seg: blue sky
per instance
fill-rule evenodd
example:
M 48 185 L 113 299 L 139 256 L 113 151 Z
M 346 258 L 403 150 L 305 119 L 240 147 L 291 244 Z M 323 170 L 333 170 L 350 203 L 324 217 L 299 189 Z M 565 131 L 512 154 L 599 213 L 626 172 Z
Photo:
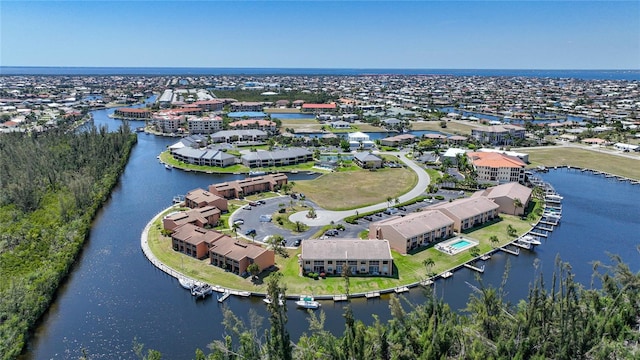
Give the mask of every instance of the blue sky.
M 387 68 L 528 69 L 640 69 L 640 1 L 635 1 L 533 1 L 465 1 L 461 2 L 417 1 L 193 1 L 0 1 L 0 66 L 218 67 Z

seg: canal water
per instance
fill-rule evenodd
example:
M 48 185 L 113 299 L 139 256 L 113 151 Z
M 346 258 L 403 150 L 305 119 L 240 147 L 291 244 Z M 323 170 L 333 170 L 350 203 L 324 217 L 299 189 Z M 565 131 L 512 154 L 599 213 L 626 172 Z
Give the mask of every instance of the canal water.
M 192 358 L 196 348 L 206 349 L 207 344 L 224 336 L 221 307 L 213 297 L 198 302 L 172 278 L 158 270 L 147 261 L 140 248 L 140 234 L 150 218 L 171 204 L 173 196 L 211 183 L 235 179 L 237 175 L 216 175 L 166 170 L 155 157 L 176 139 L 139 134 L 139 139 L 119 184 L 95 220 L 90 237 L 76 265 L 29 343 L 24 359 L 62 359 L 79 358 L 83 350 L 93 359 L 133 358 L 132 343 L 135 339 L 146 346 L 160 351 L 166 359 Z M 519 257 L 498 253 L 485 263 L 486 269 L 481 278 L 486 285 L 499 285 L 508 261 L 510 268 L 506 290 L 509 302 L 515 303 L 524 298 L 535 274 L 541 272 L 549 279 L 553 271 L 556 256 L 570 262 L 577 280 L 588 286 L 591 278 L 592 262 L 596 260 L 607 262 L 607 253 L 620 254 L 636 273 L 640 268 L 640 256 L 635 248 L 639 243 L 640 219 L 637 215 L 637 206 L 640 202 L 640 186 L 572 170 L 561 169 L 543 175 L 564 198 L 562 223 L 534 252 L 522 251 Z M 459 270 L 449 279 L 436 281 L 435 292 L 441 296 L 455 309 L 463 309 L 471 291 L 471 285 L 478 286 L 476 275 L 468 270 Z M 389 319 L 388 297 L 372 300 L 356 299 L 351 303 L 355 316 L 368 324 L 372 323 L 374 313 L 384 321 Z M 225 303 L 236 315 L 246 319 L 251 309 L 267 319 L 266 308 L 260 299 L 230 297 Z M 326 328 L 337 334 L 342 332 L 344 321 L 342 317 L 344 303 L 323 302 L 322 309 L 326 315 Z M 308 330 L 308 315 L 288 302 L 289 328 L 294 340 Z M 116 129 L 121 122 L 106 117 L 108 110 L 94 111 L 94 123 Z M 424 301 L 423 290 L 415 289 L 403 296 L 414 304 Z M 132 121 L 132 127 L 141 126 Z

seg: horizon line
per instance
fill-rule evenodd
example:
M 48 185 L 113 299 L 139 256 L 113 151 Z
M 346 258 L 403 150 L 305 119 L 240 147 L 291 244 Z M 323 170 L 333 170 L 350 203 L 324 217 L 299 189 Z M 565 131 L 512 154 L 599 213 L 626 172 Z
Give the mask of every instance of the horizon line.
M 325 70 L 325 69 L 342 70 L 489 70 L 512 71 L 517 70 L 540 71 L 640 71 L 640 68 L 636 69 L 628 68 L 550 68 L 445 68 L 435 67 L 431 68 L 409 67 L 261 67 L 257 66 L 251 67 L 211 66 L 212 67 L 202 66 L 92 66 L 85 66 L 75 65 L 71 66 L 53 65 L 0 65 L 0 68 L 93 68 L 98 69 L 102 68 L 119 69 L 129 68 L 138 69 L 286 69 Z

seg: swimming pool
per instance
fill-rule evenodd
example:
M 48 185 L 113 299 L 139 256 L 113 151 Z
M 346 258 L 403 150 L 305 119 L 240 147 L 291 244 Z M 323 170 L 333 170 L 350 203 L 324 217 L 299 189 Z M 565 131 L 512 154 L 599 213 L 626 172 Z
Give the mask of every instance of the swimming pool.
M 472 243 L 464 239 L 460 239 L 460 240 L 456 242 L 449 245 L 451 247 L 457 250 L 459 250 L 468 246 L 472 244 Z

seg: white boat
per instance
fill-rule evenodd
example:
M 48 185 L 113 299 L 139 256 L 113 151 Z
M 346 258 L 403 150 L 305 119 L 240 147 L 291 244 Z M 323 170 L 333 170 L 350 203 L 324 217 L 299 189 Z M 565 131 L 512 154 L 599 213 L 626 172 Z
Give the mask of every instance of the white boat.
M 249 176 L 259 176 L 264 175 L 267 173 L 264 171 L 250 171 L 249 174 Z
M 188 290 L 190 290 L 196 285 L 195 281 L 192 280 L 187 278 L 178 278 L 179 282 L 182 287 Z
M 193 296 L 205 298 L 205 297 L 213 292 L 213 291 L 212 287 L 208 284 L 203 284 L 205 285 L 198 285 L 194 286 L 191 290 L 191 293 Z
M 314 298 L 310 296 L 301 296 L 299 300 L 295 302 L 298 307 L 306 309 L 317 309 L 320 307 L 320 303 L 314 300 Z
M 171 165 L 167 164 L 164 165 L 167 170 L 172 170 L 173 168 Z
M 541 242 L 533 236 L 531 235 L 525 235 L 518 239 L 518 240 L 523 243 L 534 245 L 541 245 Z
M 284 301 L 282 297 L 282 294 L 279 294 L 278 300 L 278 304 L 282 306 L 283 304 L 284 306 Z M 271 298 L 267 295 L 263 300 L 266 304 L 271 304 L 272 302 Z

